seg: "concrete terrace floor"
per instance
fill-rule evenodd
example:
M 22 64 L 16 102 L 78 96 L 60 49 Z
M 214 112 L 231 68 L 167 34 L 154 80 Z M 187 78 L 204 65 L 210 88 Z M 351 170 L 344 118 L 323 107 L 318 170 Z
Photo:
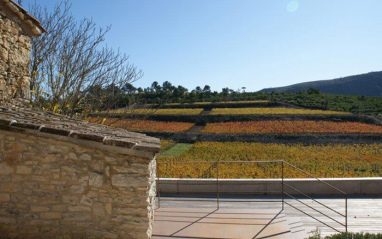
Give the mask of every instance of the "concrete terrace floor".
M 190 238 L 235 238 L 239 239 L 252 238 L 305 238 L 318 228 L 323 236 L 337 233 L 320 223 L 287 205 L 280 214 L 281 207 L 280 197 L 262 196 L 251 197 L 247 196 L 225 197 L 220 198 L 220 207 L 217 211 L 216 198 L 178 197 L 161 197 L 160 208 L 156 210 L 153 239 Z M 367 197 L 361 196 L 356 197 L 352 196 L 348 200 L 348 231 L 357 232 L 382 233 L 382 196 Z M 346 230 L 341 225 L 302 204 L 288 198 L 286 201 L 333 227 L 341 231 Z M 345 213 L 345 202 L 342 197 L 314 197 L 320 202 L 341 213 Z M 341 223 L 345 223 L 344 218 L 311 200 L 299 198 L 303 203 L 310 205 Z M 223 218 L 223 224 L 220 217 L 225 217 L 230 214 L 230 222 Z M 267 200 L 275 202 L 255 202 L 259 200 Z M 200 198 L 205 201 L 189 201 Z M 240 202 L 231 202 L 233 200 Z M 171 211 L 174 215 L 170 215 Z
M 184 238 L 222 238 L 226 239 L 237 238 L 282 238 L 289 239 L 290 230 L 284 214 L 279 210 L 264 210 L 232 209 L 226 209 L 206 208 L 202 209 L 194 208 L 161 208 L 156 211 L 155 224 L 153 234 L 153 239 Z

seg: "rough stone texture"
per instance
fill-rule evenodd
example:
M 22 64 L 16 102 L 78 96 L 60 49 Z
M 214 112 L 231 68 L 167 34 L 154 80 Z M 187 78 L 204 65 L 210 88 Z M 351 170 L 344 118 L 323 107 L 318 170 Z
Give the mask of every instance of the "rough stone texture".
M 23 100 L 26 101 L 30 98 L 30 82 L 29 65 L 31 48 L 30 39 L 30 35 L 23 29 L 23 24 L 17 16 L 16 14 L 9 10 L 4 2 L 0 0 L 0 102 L 19 102 Z
M 156 162 L 154 156 L 150 159 L 107 151 L 49 138 L 5 130 L 0 130 L 0 238 L 107 238 L 150 238 L 152 231 L 155 190 Z

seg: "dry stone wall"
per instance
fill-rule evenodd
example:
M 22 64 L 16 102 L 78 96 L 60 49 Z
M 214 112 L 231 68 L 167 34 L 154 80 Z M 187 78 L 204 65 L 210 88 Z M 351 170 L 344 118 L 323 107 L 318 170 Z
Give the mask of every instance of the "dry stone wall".
M 150 238 L 151 234 L 154 214 L 155 185 L 156 165 L 155 159 L 124 155 L 99 149 L 95 149 L 51 138 L 0 130 L 0 238 L 146 238 Z
M 26 100 L 30 98 L 30 88 L 29 67 L 31 47 L 30 38 L 17 16 L 10 11 L 1 0 L 0 3 L 0 102 L 11 101 L 15 101 L 15 99 L 22 99 Z

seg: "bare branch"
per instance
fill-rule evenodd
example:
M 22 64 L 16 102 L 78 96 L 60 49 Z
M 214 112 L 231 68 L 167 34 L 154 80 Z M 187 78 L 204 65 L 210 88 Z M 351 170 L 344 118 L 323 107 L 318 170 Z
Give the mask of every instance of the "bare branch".
M 70 12 L 71 5 L 68 0 L 56 5 L 52 13 L 49 13 L 47 9 L 43 9 L 36 4 L 30 7 L 31 13 L 41 20 L 42 24 L 47 30 L 48 33 L 39 38 L 33 39 L 32 44 L 31 79 L 33 80 L 32 89 L 35 93 L 33 98 L 35 105 L 42 105 L 43 102 L 50 110 L 61 109 L 62 113 L 72 115 L 80 109 L 85 110 L 90 107 L 87 103 L 91 97 L 90 92 L 96 88 L 101 89 L 112 86 L 119 90 L 129 82 L 135 81 L 144 76 L 142 72 L 128 62 L 129 57 L 104 45 L 106 34 L 111 30 L 110 26 L 105 28 L 99 27 L 90 19 L 84 19 L 80 22 L 76 22 Z M 42 93 L 45 94 L 42 100 Z

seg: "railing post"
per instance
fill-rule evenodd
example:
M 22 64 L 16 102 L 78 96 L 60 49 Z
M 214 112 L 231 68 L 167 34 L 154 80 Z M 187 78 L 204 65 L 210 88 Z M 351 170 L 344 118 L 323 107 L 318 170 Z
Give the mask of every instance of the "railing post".
M 281 182 L 282 186 L 282 210 L 284 210 L 284 160 L 282 160 L 282 176 L 281 174 L 282 178 L 281 180 L 282 184 Z
M 217 190 L 216 188 L 217 192 L 217 209 L 221 208 L 220 207 L 219 203 L 220 199 L 219 184 L 219 161 L 217 161 L 216 164 L 216 172 L 217 172 L 216 177 L 217 181 L 216 179 Z
M 347 211 L 348 201 L 348 196 L 346 193 L 345 198 L 345 230 L 347 235 L 348 229 L 348 211 L 347 213 L 348 209 Z

